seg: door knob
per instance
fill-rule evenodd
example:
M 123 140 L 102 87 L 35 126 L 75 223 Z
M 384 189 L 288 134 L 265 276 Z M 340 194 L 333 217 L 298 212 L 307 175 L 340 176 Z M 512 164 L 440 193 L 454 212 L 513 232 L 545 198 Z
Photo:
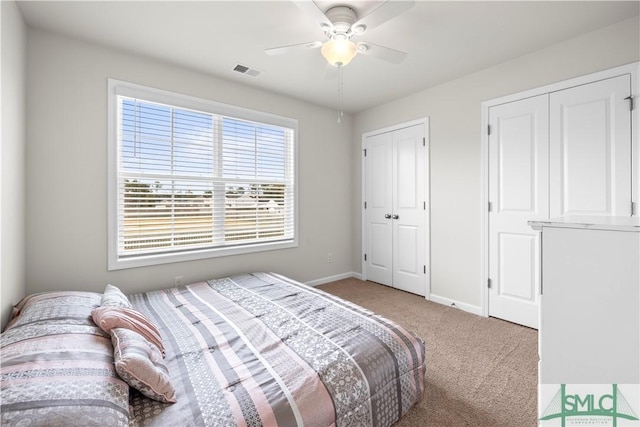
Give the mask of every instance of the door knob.
M 392 219 L 399 219 L 399 215 L 396 214 L 392 216 Z
M 383 216 L 387 219 L 390 219 L 391 217 L 391 215 L 390 214 L 386 214 Z

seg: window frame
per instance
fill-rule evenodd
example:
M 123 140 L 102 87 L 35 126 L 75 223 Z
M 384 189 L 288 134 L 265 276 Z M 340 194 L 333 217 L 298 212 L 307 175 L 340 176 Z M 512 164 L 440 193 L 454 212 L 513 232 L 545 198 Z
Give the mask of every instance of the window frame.
M 108 248 L 108 271 L 115 270 L 227 256 L 298 247 L 298 120 L 205 99 L 109 78 L 108 85 L 108 152 L 107 159 L 108 177 L 107 182 L 108 228 L 107 232 Z M 292 146 L 293 152 L 293 238 L 281 241 L 246 243 L 221 247 L 206 248 L 121 257 L 118 252 L 118 202 L 119 156 L 119 137 L 118 96 L 124 96 L 167 105 L 172 107 L 189 109 L 226 117 L 288 128 L 293 130 Z

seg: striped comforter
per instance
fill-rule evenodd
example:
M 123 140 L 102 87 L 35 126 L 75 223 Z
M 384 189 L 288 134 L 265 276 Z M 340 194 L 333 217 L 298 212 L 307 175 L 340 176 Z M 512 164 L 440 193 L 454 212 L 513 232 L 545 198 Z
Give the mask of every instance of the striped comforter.
M 177 403 L 167 404 L 151 400 L 132 390 L 130 419 L 133 424 L 165 426 L 261 426 L 387 426 L 393 424 L 423 396 L 425 371 L 424 346 L 422 340 L 390 321 L 351 303 L 275 274 L 255 273 L 197 283 L 182 287 L 129 296 L 132 304 L 157 324 L 165 345 L 167 366 L 176 391 Z

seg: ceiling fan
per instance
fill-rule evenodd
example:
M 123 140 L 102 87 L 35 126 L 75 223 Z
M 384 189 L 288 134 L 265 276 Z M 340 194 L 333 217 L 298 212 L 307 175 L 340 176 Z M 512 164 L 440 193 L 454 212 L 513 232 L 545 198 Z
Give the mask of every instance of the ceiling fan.
M 311 0 L 293 2 L 308 15 L 323 32 L 326 40 L 309 42 L 266 49 L 265 53 L 269 55 L 276 55 L 303 50 L 320 48 L 322 54 L 329 63 L 336 67 L 342 67 L 346 65 L 359 53 L 378 58 L 396 64 L 402 62 L 406 56 L 405 52 L 377 45 L 364 41 L 355 42 L 351 39 L 362 36 L 366 32 L 394 18 L 414 6 L 415 1 L 385 1 L 366 16 L 359 18 L 356 11 L 348 5 L 333 6 L 324 12 Z

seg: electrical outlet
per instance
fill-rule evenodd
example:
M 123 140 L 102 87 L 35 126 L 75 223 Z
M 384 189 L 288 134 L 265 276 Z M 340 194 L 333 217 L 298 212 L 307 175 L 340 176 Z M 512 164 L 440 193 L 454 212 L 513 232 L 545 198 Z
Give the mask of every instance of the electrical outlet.
M 333 261 L 333 257 L 332 253 L 328 253 L 327 256 L 327 263 L 332 263 Z
M 174 286 L 178 287 L 183 285 L 183 276 L 178 276 L 174 277 Z

